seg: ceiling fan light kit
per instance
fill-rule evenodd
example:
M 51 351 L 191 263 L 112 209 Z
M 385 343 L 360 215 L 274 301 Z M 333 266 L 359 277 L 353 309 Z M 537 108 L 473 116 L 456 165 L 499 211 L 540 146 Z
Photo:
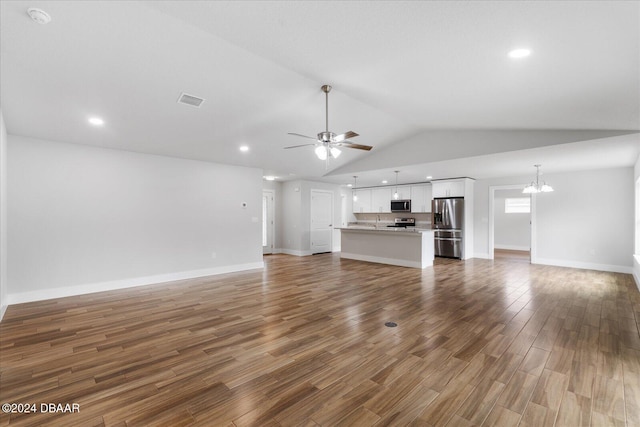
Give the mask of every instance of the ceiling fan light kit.
M 315 153 L 318 158 L 326 161 L 328 166 L 329 159 L 336 158 L 341 154 L 341 150 L 337 147 L 346 148 L 351 148 L 369 151 L 373 147 L 365 145 L 355 144 L 347 139 L 358 136 L 357 132 L 349 131 L 339 135 L 329 131 L 328 120 L 328 95 L 332 88 L 330 85 L 324 85 L 320 88 L 325 94 L 325 131 L 319 132 L 316 138 L 296 133 L 289 133 L 287 134 L 315 140 L 317 142 L 307 144 L 285 147 L 287 149 L 296 148 L 306 146 L 315 146 Z

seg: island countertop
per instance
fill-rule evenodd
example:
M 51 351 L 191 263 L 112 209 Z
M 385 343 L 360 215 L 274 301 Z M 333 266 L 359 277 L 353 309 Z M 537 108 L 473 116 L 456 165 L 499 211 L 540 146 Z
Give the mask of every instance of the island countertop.
M 410 227 L 390 227 L 382 226 L 374 227 L 376 226 L 358 225 L 351 226 L 338 228 L 336 229 L 351 231 L 358 231 L 381 232 L 395 232 L 412 233 L 416 233 L 433 232 L 434 230 L 430 228 Z
M 355 225 L 341 228 L 341 258 L 345 258 L 416 268 L 425 268 L 433 265 L 434 255 L 434 230 L 422 228 L 379 227 Z

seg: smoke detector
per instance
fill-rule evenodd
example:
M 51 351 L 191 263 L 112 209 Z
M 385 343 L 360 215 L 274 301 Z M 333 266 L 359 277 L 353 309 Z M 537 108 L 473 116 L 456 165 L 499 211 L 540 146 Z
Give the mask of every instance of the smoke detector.
M 32 20 L 39 24 L 44 24 L 42 25 L 49 23 L 51 20 L 51 16 L 46 12 L 41 9 L 37 8 L 29 8 L 27 11 L 28 15 L 30 16 Z
M 191 95 L 187 94 L 183 92 L 180 95 L 177 102 L 183 104 L 189 105 L 194 107 L 199 108 L 204 101 L 204 99 Z

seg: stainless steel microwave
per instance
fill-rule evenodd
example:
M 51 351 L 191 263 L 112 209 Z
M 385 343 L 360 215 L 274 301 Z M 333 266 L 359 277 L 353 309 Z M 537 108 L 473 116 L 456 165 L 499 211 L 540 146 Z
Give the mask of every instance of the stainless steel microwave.
M 411 200 L 391 200 L 391 212 L 411 212 Z

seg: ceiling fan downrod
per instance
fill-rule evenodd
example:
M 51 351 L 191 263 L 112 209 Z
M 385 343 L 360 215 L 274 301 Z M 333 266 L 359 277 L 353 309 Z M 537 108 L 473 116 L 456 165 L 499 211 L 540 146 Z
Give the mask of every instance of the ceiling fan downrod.
M 328 95 L 332 88 L 330 85 L 323 85 L 321 88 L 322 90 L 325 94 L 325 110 L 326 126 L 326 130 L 327 134 L 329 133 L 328 122 Z

